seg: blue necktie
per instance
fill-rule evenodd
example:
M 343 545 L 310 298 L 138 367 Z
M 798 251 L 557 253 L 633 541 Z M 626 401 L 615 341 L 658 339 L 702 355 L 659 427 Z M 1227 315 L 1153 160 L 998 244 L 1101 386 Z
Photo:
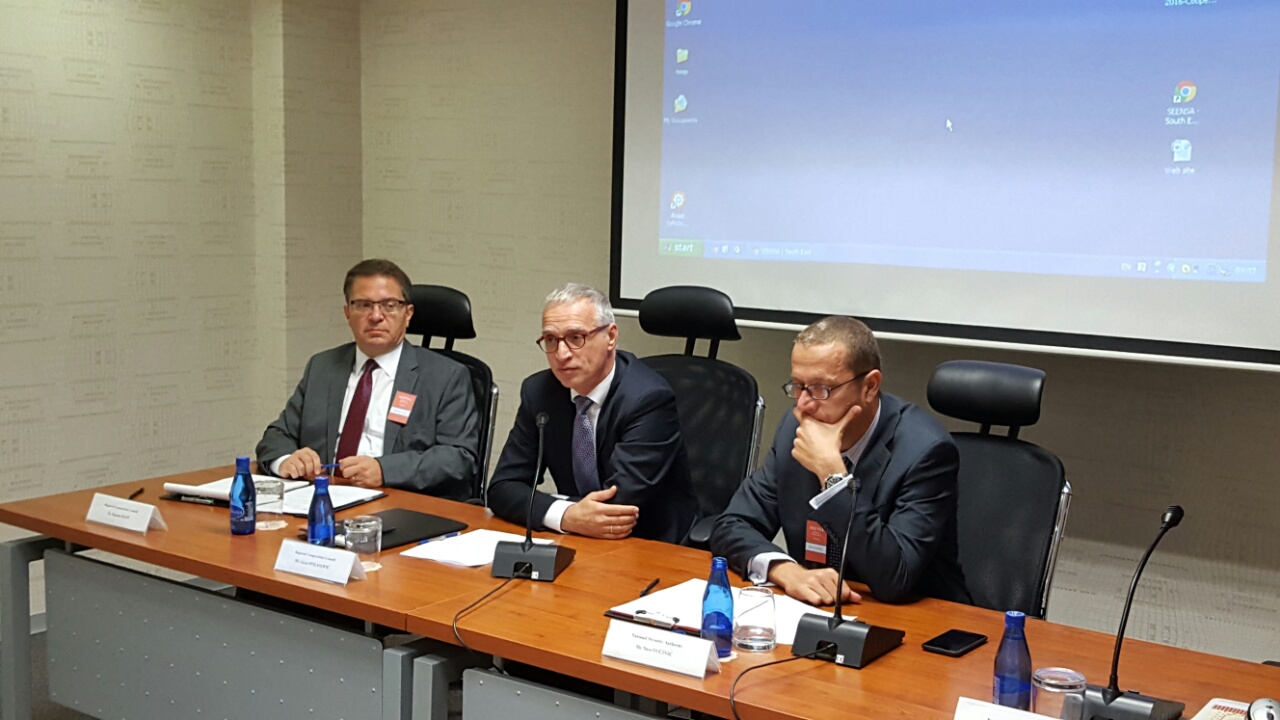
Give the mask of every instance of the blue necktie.
M 581 395 L 573 399 L 577 409 L 574 422 L 572 443 L 573 457 L 573 467 L 577 488 L 581 496 L 600 489 L 597 465 L 594 432 L 590 422 L 588 411 L 594 403 L 588 396 Z

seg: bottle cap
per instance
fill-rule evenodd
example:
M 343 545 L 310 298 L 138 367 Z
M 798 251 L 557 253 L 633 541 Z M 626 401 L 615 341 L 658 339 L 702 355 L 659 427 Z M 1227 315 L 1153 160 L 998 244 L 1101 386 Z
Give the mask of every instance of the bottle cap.
M 248 473 L 249 469 L 250 458 L 246 456 L 241 456 L 236 458 L 236 465 L 237 473 L 243 472 Z
M 1005 615 L 1005 624 L 1006 628 L 1013 628 L 1022 629 L 1025 625 L 1025 614 L 1020 611 L 1007 611 Z
M 727 562 L 726 558 L 722 557 L 714 557 L 712 563 L 712 570 L 727 570 Z
M 314 479 L 314 486 L 318 489 L 328 489 L 330 482 L 330 478 L 327 476 L 316 476 Z

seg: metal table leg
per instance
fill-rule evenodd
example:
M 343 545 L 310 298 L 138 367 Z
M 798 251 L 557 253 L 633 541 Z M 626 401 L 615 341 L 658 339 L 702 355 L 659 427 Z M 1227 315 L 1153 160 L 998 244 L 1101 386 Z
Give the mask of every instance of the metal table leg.
M 5 720 L 30 720 L 32 709 L 31 689 L 30 604 L 29 598 L 30 586 L 29 564 L 42 558 L 44 550 L 62 546 L 61 541 L 41 536 L 22 539 L 0 543 L 0 716 Z

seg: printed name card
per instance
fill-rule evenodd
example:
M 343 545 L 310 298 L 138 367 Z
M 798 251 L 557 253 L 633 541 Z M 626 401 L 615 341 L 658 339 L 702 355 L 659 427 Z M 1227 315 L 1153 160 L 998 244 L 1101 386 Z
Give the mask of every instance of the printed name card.
M 366 577 L 363 567 L 356 554 L 346 550 L 315 545 L 293 540 L 283 540 L 274 568 L 278 571 L 287 572 L 345 586 L 351 578 L 362 579 Z
M 702 679 L 709 672 L 720 672 L 719 660 L 713 643 L 702 638 L 615 619 L 611 620 L 604 644 L 602 654 L 607 657 L 683 674 Z
M 1013 708 L 1002 706 L 987 702 L 961 697 L 958 701 L 955 713 L 955 720 L 1045 720 L 1045 716 Z
M 86 517 L 86 521 L 103 524 L 145 534 L 150 529 L 167 530 L 167 526 L 161 515 L 159 508 L 153 505 L 99 493 L 95 493 Z

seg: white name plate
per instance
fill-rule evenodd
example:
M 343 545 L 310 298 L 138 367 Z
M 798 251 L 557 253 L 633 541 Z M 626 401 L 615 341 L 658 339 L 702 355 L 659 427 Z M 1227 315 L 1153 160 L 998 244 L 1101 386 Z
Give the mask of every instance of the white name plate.
M 602 654 L 608 657 L 703 679 L 708 672 L 720 672 L 720 666 L 714 644 L 709 640 L 649 626 L 613 619 L 610 623 L 604 643 Z
M 144 534 L 150 529 L 168 530 L 157 506 L 99 493 L 95 493 L 86 517 L 86 521 L 108 525 Z
M 366 579 L 365 571 L 356 554 L 346 550 L 315 545 L 293 540 L 283 540 L 274 568 L 278 571 L 287 572 L 345 586 L 351 578 Z
M 961 697 L 958 701 L 955 713 L 955 720 L 1045 720 L 1045 716 L 1013 708 L 1002 706 L 987 702 Z

